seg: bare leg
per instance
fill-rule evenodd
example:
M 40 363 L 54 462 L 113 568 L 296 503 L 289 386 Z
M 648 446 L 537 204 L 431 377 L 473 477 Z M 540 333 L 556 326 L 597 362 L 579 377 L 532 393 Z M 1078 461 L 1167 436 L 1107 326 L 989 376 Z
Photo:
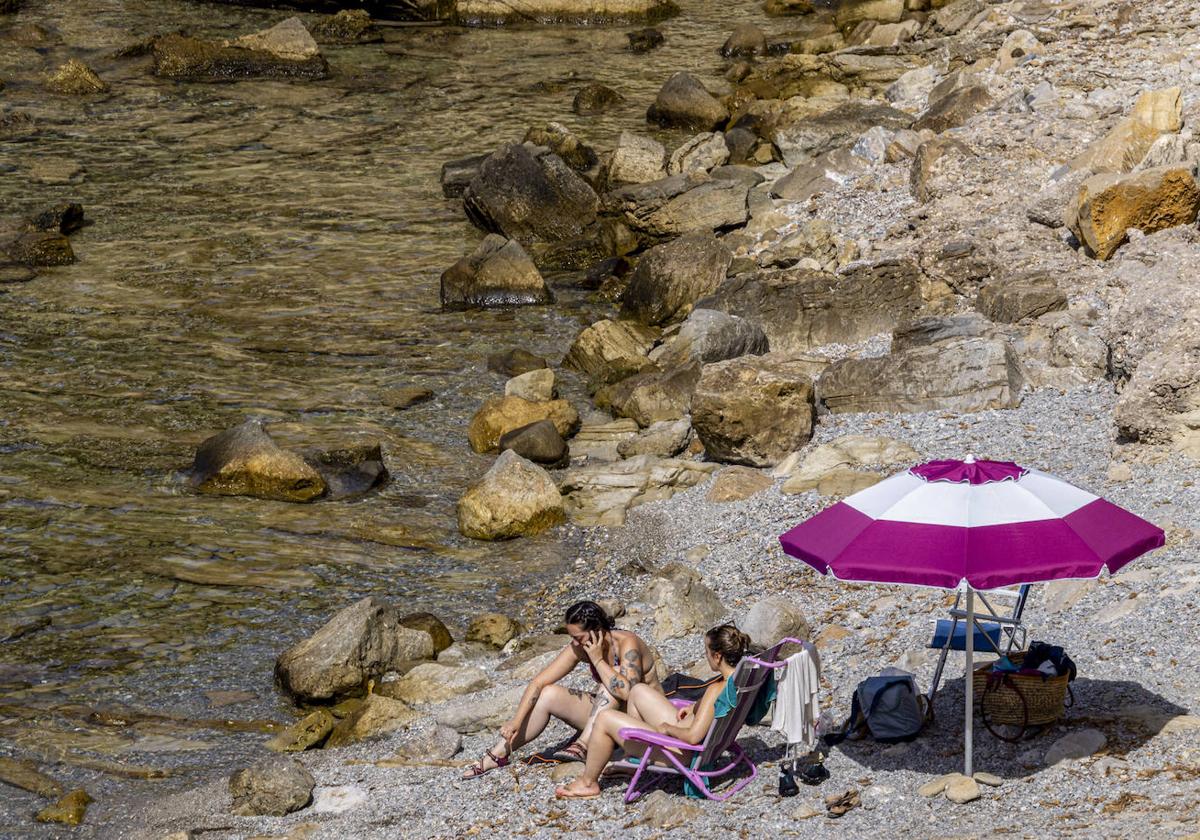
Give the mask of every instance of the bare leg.
M 674 722 L 678 720 L 678 709 L 658 688 L 645 684 L 638 684 L 632 688 L 627 706 L 627 713 L 632 717 L 646 722 L 651 729 L 663 722 Z
M 576 728 L 582 728 L 588 721 L 591 699 L 587 693 L 565 688 L 558 685 L 550 685 L 542 691 L 534 707 L 510 744 L 503 739 L 498 740 L 489 751 L 496 756 L 506 756 L 518 748 L 537 738 L 545 729 L 551 717 L 557 718 Z M 496 763 L 485 754 L 478 764 L 485 770 L 496 767 Z
M 625 743 L 618 733 L 623 728 L 645 728 L 646 722 L 625 713 L 608 710 L 601 713 L 595 723 L 589 743 L 586 764 L 583 773 L 569 784 L 558 789 L 568 796 L 584 796 L 593 795 L 599 792 L 598 780 L 601 772 L 609 761 L 616 747 Z M 639 755 L 644 749 L 643 745 L 630 743 L 630 753 Z
M 587 746 L 595 721 L 599 714 L 607 709 L 614 709 L 619 707 L 620 701 L 611 695 L 607 688 L 602 686 L 596 695 L 587 721 L 575 742 Z

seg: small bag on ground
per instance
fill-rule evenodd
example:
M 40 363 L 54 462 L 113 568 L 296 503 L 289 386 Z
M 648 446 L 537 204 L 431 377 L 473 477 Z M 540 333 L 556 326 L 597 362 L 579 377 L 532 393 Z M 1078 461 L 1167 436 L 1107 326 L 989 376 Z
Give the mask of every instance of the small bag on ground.
M 826 736 L 826 743 L 831 746 L 839 743 L 857 732 L 864 736 L 868 734 L 877 741 L 885 743 L 896 743 L 914 740 L 923 729 L 926 717 L 913 675 L 901 672 L 883 674 L 865 679 L 855 689 L 850 717 L 840 731 Z

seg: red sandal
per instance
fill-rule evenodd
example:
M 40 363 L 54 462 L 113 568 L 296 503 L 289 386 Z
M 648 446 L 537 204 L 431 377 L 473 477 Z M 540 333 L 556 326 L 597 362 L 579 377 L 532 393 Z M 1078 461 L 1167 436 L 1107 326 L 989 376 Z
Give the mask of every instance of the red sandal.
M 510 756 L 497 757 L 490 750 L 485 750 L 485 756 L 491 759 L 496 763 L 496 767 L 490 768 L 484 768 L 483 765 L 484 758 L 479 760 L 460 777 L 465 780 L 477 778 L 496 769 L 502 768 L 508 765 L 510 760 Z

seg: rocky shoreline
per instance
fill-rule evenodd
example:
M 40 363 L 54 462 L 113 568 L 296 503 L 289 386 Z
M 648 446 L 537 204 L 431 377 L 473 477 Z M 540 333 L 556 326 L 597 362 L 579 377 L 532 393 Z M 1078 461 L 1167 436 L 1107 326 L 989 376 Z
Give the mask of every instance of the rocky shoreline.
M 483 403 L 463 431 L 473 451 L 499 457 L 457 503 L 458 530 L 474 540 L 512 539 L 556 530 L 579 548 L 575 572 L 500 614 L 479 615 L 458 641 L 435 615 L 404 614 L 381 598 L 364 598 L 279 657 L 275 675 L 305 716 L 270 737 L 269 749 L 292 754 L 139 806 L 99 801 L 84 824 L 112 837 L 441 837 L 488 830 L 544 836 L 569 832 L 647 836 L 684 824 L 699 837 L 751 830 L 815 837 L 833 831 L 822 798 L 852 791 L 862 805 L 846 817 L 856 834 L 927 835 L 933 819 L 955 835 L 995 832 L 1107 836 L 1196 834 L 1200 761 L 1200 628 L 1187 608 L 1200 582 L 1195 551 L 1197 326 L 1188 270 L 1200 255 L 1198 145 L 1191 132 L 1200 95 L 1200 18 L 1182 2 L 1137 9 L 1099 0 L 1066 3 L 878 0 L 844 4 L 780 50 L 759 31 L 740 26 L 725 43 L 728 88 L 712 91 L 687 72 L 670 75 L 646 116 L 605 151 L 553 123 L 491 153 L 446 163 L 442 188 L 487 237 L 441 276 L 440 303 L 447 311 L 554 305 L 555 272 L 574 271 L 613 311 L 583 327 L 557 367 L 525 351 L 495 358 L 508 383 Z M 555 804 L 550 783 L 572 769 L 520 768 L 461 783 L 455 768 L 479 753 L 525 683 L 564 642 L 556 618 L 575 597 L 605 597 L 622 623 L 658 644 L 663 672 L 697 669 L 703 629 L 731 617 L 760 642 L 787 633 L 811 633 L 827 662 L 825 706 L 840 717 L 857 680 L 891 663 L 929 677 L 928 622 L 945 608 L 944 596 L 822 581 L 781 555 L 776 536 L 826 504 L 915 460 L 971 453 L 1029 462 L 1103 494 L 1167 528 L 1169 546 L 1113 579 L 1043 586 L 1029 623 L 1083 664 L 1079 704 L 1039 739 L 1013 746 L 985 740 L 976 759 L 1000 784 L 966 807 L 918 792 L 958 763 L 960 681 L 947 682 L 935 726 L 912 746 L 849 745 L 829 758 L 830 782 L 791 801 L 776 798 L 771 773 L 782 746 L 765 728 L 745 735 L 765 776 L 727 805 L 695 804 L 673 793 L 627 809 L 614 789 L 597 802 Z M 372 492 L 389 474 L 378 446 L 289 450 L 251 421 L 204 442 L 191 471 L 196 491 L 299 502 Z M 155 73 L 166 78 L 323 78 L 330 68 L 299 20 L 225 44 L 167 34 L 143 46 Z M 30 236 L 69 251 L 67 212 L 4 242 L 5 272 L 23 283 L 48 262 L 28 256 Z M 82 797 L 54 788 L 32 768 L 5 766 L 3 779 L 61 800 L 65 823 L 85 818 Z M 66 96 L 100 95 L 106 83 L 83 64 L 50 83 Z M 695 132 L 669 153 L 648 126 Z M 586 385 L 590 406 L 559 396 L 559 382 Z M 591 89 L 575 110 L 603 110 L 610 93 Z

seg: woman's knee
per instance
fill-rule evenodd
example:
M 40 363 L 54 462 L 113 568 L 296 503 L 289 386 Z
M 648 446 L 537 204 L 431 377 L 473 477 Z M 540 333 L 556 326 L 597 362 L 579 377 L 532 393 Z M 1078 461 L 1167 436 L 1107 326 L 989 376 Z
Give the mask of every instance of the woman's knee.
M 645 683 L 637 683 L 631 689 L 629 695 L 632 704 L 650 697 L 658 692 L 655 688 Z
M 614 709 L 606 709 L 597 715 L 594 726 L 601 731 L 608 732 L 619 726 L 619 721 L 621 716 L 620 712 Z
M 538 695 L 538 698 L 535 705 L 544 709 L 553 706 L 567 694 L 567 690 L 557 684 L 552 684 L 543 688 Z

